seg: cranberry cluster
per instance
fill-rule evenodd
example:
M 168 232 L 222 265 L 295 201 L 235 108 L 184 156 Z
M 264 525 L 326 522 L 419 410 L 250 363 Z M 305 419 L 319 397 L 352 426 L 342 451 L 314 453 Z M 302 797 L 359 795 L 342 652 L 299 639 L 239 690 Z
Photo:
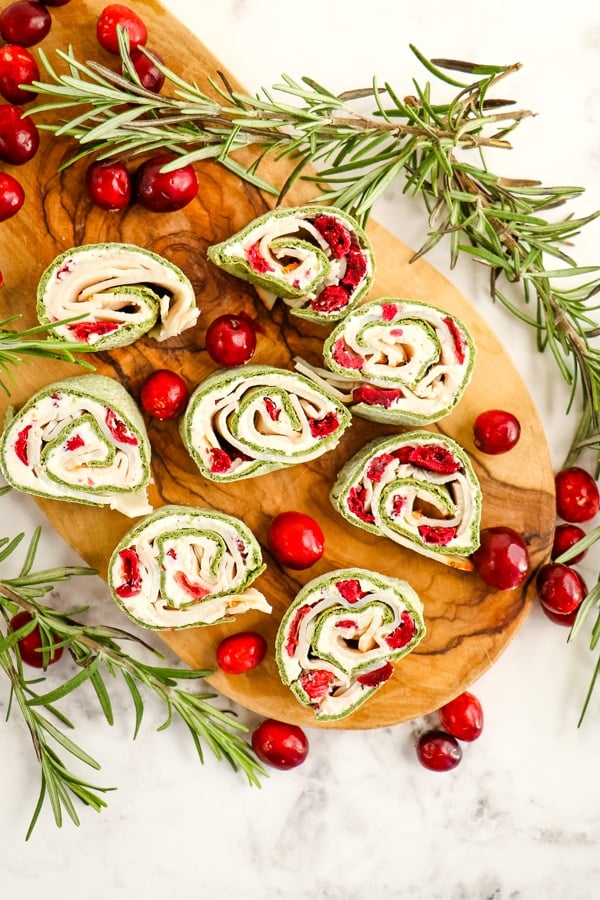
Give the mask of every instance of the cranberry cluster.
M 461 762 L 462 756 L 461 742 L 472 742 L 481 735 L 483 728 L 483 711 L 479 699 L 469 691 L 465 691 L 439 709 L 439 727 L 425 731 L 418 737 L 416 745 L 417 757 L 424 767 L 434 771 L 447 771 L 453 769 Z

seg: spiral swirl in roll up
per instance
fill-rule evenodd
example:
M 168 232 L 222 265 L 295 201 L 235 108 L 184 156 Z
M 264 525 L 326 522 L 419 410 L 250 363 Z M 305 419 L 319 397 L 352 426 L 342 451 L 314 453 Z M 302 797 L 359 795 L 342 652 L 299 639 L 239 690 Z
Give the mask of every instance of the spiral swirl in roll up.
M 7 481 L 16 489 L 38 496 L 99 506 L 108 506 L 130 516 L 144 515 L 153 509 L 148 502 L 146 487 L 150 480 L 150 445 L 143 419 L 134 401 L 121 384 L 106 376 L 85 374 L 55 382 L 36 393 L 11 419 L 7 418 L 0 442 L 0 467 Z
M 385 298 L 365 303 L 351 312 L 329 335 L 322 346 L 326 369 L 310 367 L 300 359 L 295 362 L 297 369 L 323 381 L 348 405 L 354 415 L 379 422 L 404 425 L 424 425 L 437 421 L 452 411 L 461 398 L 471 379 L 475 355 L 474 343 L 466 327 L 458 318 L 430 304 L 394 298 Z
M 242 368 L 217 372 L 199 385 L 192 395 L 180 424 L 183 442 L 203 475 L 214 481 L 232 481 L 255 476 L 317 458 L 335 446 L 350 423 L 350 412 L 325 389 L 297 373 L 266 366 L 250 365 Z
M 463 448 L 450 438 L 425 431 L 416 431 L 372 440 L 349 460 L 339 473 L 330 495 L 332 505 L 352 524 L 456 568 L 471 570 L 473 565 L 468 558 L 480 543 L 481 488 L 471 463 Z
M 365 233 L 353 219 L 341 210 L 331 207 L 306 206 L 289 208 L 278 208 L 261 216 L 227 240 L 208 249 L 208 257 L 216 265 L 239 278 L 254 284 L 261 299 L 270 310 L 279 298 L 298 316 L 318 322 L 331 322 L 341 319 L 366 293 L 373 279 L 374 259 L 370 243 Z
M 393 674 L 395 664 L 413 650 L 425 635 L 422 603 L 413 588 L 405 581 L 360 568 L 337 569 L 314 579 L 303 587 L 282 618 L 276 641 L 276 659 L 283 683 L 289 686 L 300 703 L 313 709 L 318 720 L 336 720 L 349 715 L 370 698 Z
M 37 312 L 39 321 L 45 325 L 80 316 L 78 321 L 57 325 L 52 334 L 67 341 L 76 341 L 89 344 L 94 350 L 106 350 L 129 345 L 146 333 L 160 341 L 173 337 L 195 324 L 199 314 L 192 284 L 184 273 L 175 265 L 157 254 L 131 244 L 119 243 L 101 243 L 75 247 L 60 254 L 47 268 L 40 279 L 37 296 Z
M 271 608 L 264 595 L 250 585 L 264 571 L 260 546 L 250 529 L 239 519 L 218 511 L 178 505 L 166 505 L 157 510 L 132 528 L 121 540 L 111 556 L 108 568 L 108 583 L 113 598 L 128 616 L 141 626 L 158 630 L 187 628 L 224 622 L 251 609 L 269 613 Z

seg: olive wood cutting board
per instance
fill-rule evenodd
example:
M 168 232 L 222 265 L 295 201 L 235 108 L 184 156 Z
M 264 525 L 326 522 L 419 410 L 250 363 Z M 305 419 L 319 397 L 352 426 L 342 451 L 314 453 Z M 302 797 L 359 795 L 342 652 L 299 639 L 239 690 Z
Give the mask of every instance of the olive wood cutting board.
M 273 614 L 250 613 L 229 624 L 161 634 L 161 638 L 190 666 L 216 670 L 208 680 L 218 691 L 258 714 L 309 726 L 317 723 L 280 682 L 273 653 L 275 633 L 282 613 L 304 582 L 333 568 L 359 565 L 409 580 L 424 601 L 427 636 L 412 654 L 397 665 L 394 677 L 348 719 L 320 726 L 354 729 L 387 726 L 427 714 L 467 687 L 494 663 L 523 622 L 532 603 L 531 574 L 525 587 L 510 591 L 492 591 L 473 573 L 459 572 L 347 524 L 328 502 L 329 490 L 341 465 L 371 437 L 392 433 L 395 429 L 355 418 L 336 450 L 311 463 L 240 482 L 220 485 L 207 481 L 199 473 L 180 440 L 177 422 L 147 421 L 153 452 L 152 504 L 181 503 L 214 508 L 243 518 L 263 544 L 266 570 L 255 583 L 273 605 Z M 273 201 L 211 161 L 197 165 L 200 195 L 183 211 L 156 215 L 134 205 L 119 214 L 92 208 L 83 188 L 85 160 L 59 173 L 60 165 L 74 154 L 72 143 L 43 134 L 41 149 L 32 161 L 14 172 L 26 189 L 26 203 L 18 215 L 0 225 L 0 267 L 5 277 L 0 299 L 1 317 L 20 313 L 19 329 L 35 324 L 35 292 L 40 275 L 57 254 L 73 246 L 100 241 L 126 241 L 151 249 L 178 264 L 193 282 L 201 312 L 197 326 L 163 344 L 144 337 L 129 347 L 93 355 L 96 371 L 117 378 L 137 400 L 142 382 L 155 369 L 165 367 L 179 371 L 191 388 L 217 368 L 205 351 L 205 328 L 219 313 L 244 311 L 257 318 L 262 330 L 253 362 L 289 368 L 296 354 L 318 365 L 324 330 L 289 315 L 282 305 L 269 314 L 251 286 L 220 271 L 207 261 L 207 246 L 223 240 L 269 208 Z M 458 407 L 433 429 L 452 436 L 470 453 L 483 490 L 483 526 L 507 525 L 521 533 L 528 544 L 533 570 L 548 557 L 554 525 L 554 485 L 545 435 L 528 391 L 505 349 L 485 321 L 459 291 L 424 259 L 409 264 L 413 251 L 373 221 L 369 226 L 378 271 L 369 297 L 396 296 L 432 302 L 463 318 L 474 336 L 478 352 L 473 379 Z M 78 554 L 105 577 L 107 561 L 117 541 L 135 522 L 116 512 L 66 502 L 38 500 L 50 523 Z M 149 44 L 180 75 L 208 89 L 205 78 L 224 68 L 187 29 L 152 0 L 134 5 L 148 26 Z M 288 508 L 306 512 L 319 520 L 326 538 L 326 555 L 311 568 L 300 572 L 284 569 L 271 557 L 265 545 L 268 524 L 275 514 Z M 116 68 L 117 61 L 95 43 L 95 22 L 103 2 L 81 2 L 54 9 L 52 30 L 42 46 L 60 70 L 52 51 L 72 44 L 79 59 L 95 59 Z M 264 662 L 246 675 L 226 676 L 216 668 L 215 648 L 224 635 L 249 628 L 264 633 L 270 650 Z M 474 448 L 472 426 L 477 413 L 492 407 L 511 410 L 523 424 L 520 442 L 510 453 L 488 457 Z M 77 367 L 45 359 L 19 368 L 10 398 L 1 397 L 0 421 L 8 404 L 21 405 L 34 391 L 51 382 L 83 371 Z M 289 202 L 304 202 L 311 194 L 297 192 Z M 281 181 L 284 174 L 271 170 L 272 177 Z

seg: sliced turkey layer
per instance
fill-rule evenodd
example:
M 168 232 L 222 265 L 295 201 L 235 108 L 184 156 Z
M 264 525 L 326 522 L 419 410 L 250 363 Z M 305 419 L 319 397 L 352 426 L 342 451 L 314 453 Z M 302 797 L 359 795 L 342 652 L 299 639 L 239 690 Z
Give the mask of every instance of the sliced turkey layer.
M 341 719 L 355 711 L 392 676 L 395 663 L 412 651 L 425 635 L 422 603 L 416 592 L 406 581 L 359 568 L 335 570 L 314 579 L 304 586 L 284 615 L 277 634 L 276 655 L 280 676 L 302 704 L 311 708 L 319 720 Z
M 108 581 L 113 598 L 132 619 L 142 626 L 154 629 L 184 628 L 221 622 L 251 610 L 269 613 L 272 609 L 263 594 L 251 585 L 264 569 L 260 546 L 250 529 L 239 519 L 216 511 L 183 506 L 166 505 L 136 525 L 123 537 L 112 554 L 108 570 Z

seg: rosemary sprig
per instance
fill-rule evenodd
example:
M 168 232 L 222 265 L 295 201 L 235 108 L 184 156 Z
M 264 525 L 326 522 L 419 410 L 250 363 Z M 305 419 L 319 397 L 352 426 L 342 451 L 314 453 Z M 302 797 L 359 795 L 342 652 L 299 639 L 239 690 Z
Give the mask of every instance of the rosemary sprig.
M 235 771 L 243 770 L 250 785 L 260 786 L 260 777 L 267 775 L 242 736 L 248 729 L 226 711 L 219 710 L 209 702 L 216 694 L 186 690 L 180 683 L 205 678 L 211 671 L 153 665 L 130 656 L 122 647 L 123 642 L 132 642 L 154 655 L 162 658 L 160 653 L 136 635 L 118 628 L 83 623 L 74 617 L 85 613 L 85 608 L 63 612 L 39 601 L 57 583 L 76 575 L 94 574 L 95 570 L 82 567 L 61 567 L 32 572 L 41 529 L 37 528 L 31 540 L 21 570 L 15 578 L 0 578 L 0 612 L 7 628 L 0 635 L 0 668 L 9 679 L 11 696 L 8 713 L 15 702 L 28 728 L 41 771 L 40 792 L 26 836 L 30 837 L 47 797 L 50 803 L 56 824 L 61 827 L 65 812 L 77 826 L 79 819 L 73 800 L 77 800 L 99 812 L 106 804 L 103 794 L 112 789 L 90 783 L 70 768 L 61 753 L 95 770 L 100 770 L 100 764 L 64 732 L 74 725 L 55 704 L 88 682 L 108 723 L 113 724 L 114 716 L 107 676 L 121 676 L 131 695 L 135 712 L 134 739 L 139 732 L 144 712 L 143 689 L 158 696 L 166 710 L 166 718 L 158 730 L 165 730 L 177 715 L 187 726 L 200 760 L 204 762 L 203 741 L 218 760 L 226 760 Z M 46 676 L 31 681 L 26 678 L 17 643 L 36 627 L 41 631 L 43 661 L 48 662 L 51 651 L 61 647 L 67 650 L 75 666 L 75 675 L 48 688 Z M 20 533 L 15 539 L 0 538 L 0 564 L 4 563 L 24 538 Z M 11 618 L 20 608 L 30 613 L 31 621 L 13 632 L 9 625 Z M 41 682 L 43 691 L 35 690 Z
M 93 370 L 94 366 L 88 362 L 77 358 L 74 353 L 90 353 L 93 349 L 89 344 L 66 341 L 52 337 L 53 330 L 58 326 L 73 321 L 78 321 L 79 318 L 60 321 L 47 326 L 35 326 L 20 332 L 5 327 L 21 316 L 17 315 L 0 320 L 0 388 L 10 397 L 9 384 L 14 384 L 14 371 L 29 357 L 45 358 L 58 360 L 79 365 L 89 370 Z

